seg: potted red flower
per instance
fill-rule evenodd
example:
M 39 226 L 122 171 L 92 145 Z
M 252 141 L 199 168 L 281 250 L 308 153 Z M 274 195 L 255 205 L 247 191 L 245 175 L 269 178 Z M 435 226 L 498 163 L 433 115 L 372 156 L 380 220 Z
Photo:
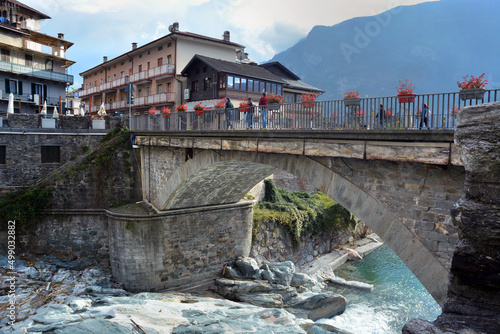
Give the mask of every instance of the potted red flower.
M 214 103 L 214 107 L 213 107 L 217 114 L 218 113 L 224 113 L 225 105 L 225 101 L 223 100 L 218 100 Z
M 180 112 L 186 112 L 187 110 L 187 106 L 183 104 L 182 105 L 178 105 L 176 108 L 177 111 Z
M 464 81 L 457 81 L 458 87 L 462 89 L 459 93 L 460 100 L 470 100 L 474 99 L 479 100 L 484 100 L 485 86 L 488 82 L 484 77 L 485 73 L 484 73 L 478 77 L 472 76 L 467 75 L 463 77 Z
M 360 104 L 361 98 L 359 98 L 359 94 L 361 94 L 357 91 L 351 91 L 349 92 L 344 92 L 344 105 L 347 106 L 360 106 Z
M 198 115 L 203 115 L 204 109 L 205 111 L 206 106 L 201 105 L 201 103 L 194 105 L 195 114 Z
M 239 104 L 239 108 L 241 112 L 248 112 L 249 110 L 249 106 L 247 102 L 240 102 Z
M 158 114 L 158 110 L 154 107 L 153 107 L 149 109 L 148 112 L 150 115 L 154 115 Z
M 280 106 L 280 105 L 283 101 L 283 97 L 280 95 L 276 95 L 272 93 L 270 93 L 267 97 L 267 108 L 270 110 L 279 110 Z
M 411 83 L 407 78 L 405 82 L 399 81 L 399 86 L 397 87 L 399 102 L 402 103 L 410 103 L 414 102 L 416 94 L 413 94 L 414 89 L 416 88 L 414 84 L 412 83 Z
M 162 110 L 163 117 L 167 118 L 168 117 L 170 116 L 171 109 L 167 107 L 163 107 Z
M 302 93 L 301 97 L 302 105 L 305 108 L 310 108 L 314 107 L 316 98 L 316 95 L 312 94 L 313 93 L 309 94 Z

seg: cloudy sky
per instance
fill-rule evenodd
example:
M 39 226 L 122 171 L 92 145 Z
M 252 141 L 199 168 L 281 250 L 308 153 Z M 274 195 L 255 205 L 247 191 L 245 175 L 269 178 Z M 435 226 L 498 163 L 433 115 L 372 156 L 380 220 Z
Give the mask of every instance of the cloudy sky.
M 330 26 L 354 17 L 374 15 L 400 5 L 409 5 L 430 1 L 426 0 L 249 0 L 109 0 L 102 1 L 90 0 L 21 0 L 21 2 L 50 16 L 51 20 L 45 20 L 42 25 L 42 32 L 54 36 L 60 32 L 65 34 L 65 39 L 74 43 L 68 52 L 68 58 L 77 62 L 69 69 L 69 73 L 75 77 L 75 87 L 79 87 L 82 81 L 80 73 L 102 62 L 102 57 L 107 55 L 111 59 L 129 50 L 133 41 L 140 46 L 169 33 L 168 28 L 173 22 L 179 22 L 179 30 L 192 32 L 220 39 L 224 31 L 230 31 L 232 41 L 245 45 L 250 59 L 260 63 L 270 59 L 276 54 L 292 46 L 303 37 L 316 25 Z

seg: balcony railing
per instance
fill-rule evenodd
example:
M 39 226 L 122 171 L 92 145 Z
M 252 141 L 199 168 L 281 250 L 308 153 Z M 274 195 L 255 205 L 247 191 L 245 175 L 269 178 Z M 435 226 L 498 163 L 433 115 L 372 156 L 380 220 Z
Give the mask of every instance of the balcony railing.
M 174 75 L 175 71 L 175 65 L 171 64 L 167 64 L 134 74 L 129 78 L 132 83 L 146 80 L 150 80 L 157 77 L 169 75 Z
M 131 107 L 133 109 L 138 107 L 160 105 L 169 103 L 173 103 L 175 99 L 175 93 L 169 92 L 139 98 L 135 98 L 134 103 Z M 119 102 L 105 103 L 105 109 L 110 111 L 115 110 L 121 110 L 128 109 L 129 105 L 124 101 L 117 101 Z M 92 106 L 91 111 L 92 113 L 96 113 L 99 110 L 100 106 Z M 85 105 L 85 110 L 88 114 L 89 109 L 89 105 Z
M 44 70 L 39 68 L 26 66 L 4 61 L 0 61 L 0 71 L 4 71 L 19 74 L 56 81 L 64 82 L 66 83 L 73 84 L 73 76 L 62 73 Z
M 130 76 L 130 82 L 135 83 L 137 82 L 151 80 L 158 77 L 174 75 L 175 73 L 175 65 L 171 64 L 168 64 L 137 73 Z M 81 91 L 80 96 L 85 96 L 90 95 L 123 87 L 128 83 L 126 77 L 123 77 L 110 82 L 101 84 Z
M 398 96 L 370 98 L 359 98 L 355 104 L 351 104 L 344 100 L 318 101 L 310 105 L 300 103 L 280 104 L 275 111 L 270 104 L 264 109 L 255 105 L 253 115 L 238 108 L 227 110 L 223 109 L 218 112 L 211 110 L 204 111 L 202 115 L 196 115 L 193 111 L 183 112 L 173 112 L 167 117 L 160 115 L 146 115 L 134 116 L 132 123 L 132 130 L 159 130 L 163 131 L 178 130 L 242 130 L 250 128 L 257 129 L 301 129 L 329 129 L 333 130 L 354 129 L 371 130 L 424 129 L 454 129 L 457 122 L 456 117 L 459 109 L 465 106 L 500 101 L 500 90 L 487 90 L 479 97 L 463 99 L 460 93 L 450 93 L 415 95 L 413 102 L 407 101 L 401 103 Z M 424 103 L 428 104 L 430 112 L 426 125 L 420 117 L 421 110 Z M 379 115 L 379 104 L 383 104 L 384 116 Z

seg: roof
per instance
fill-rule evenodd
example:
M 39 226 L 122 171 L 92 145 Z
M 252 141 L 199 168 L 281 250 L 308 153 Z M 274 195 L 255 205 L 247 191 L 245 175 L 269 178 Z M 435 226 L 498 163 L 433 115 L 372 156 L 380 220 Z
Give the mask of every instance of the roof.
M 282 77 L 284 79 L 300 80 L 300 77 L 295 74 L 292 72 L 290 70 L 280 63 L 276 61 L 277 62 L 273 62 L 265 63 L 258 66 L 263 67 L 269 70 L 274 67 L 275 67 L 287 74 L 288 78 Z
M 7 0 L 7 1 L 15 4 L 22 8 L 23 8 L 28 11 L 38 15 L 43 19 L 52 19 L 49 16 L 22 3 L 18 1 L 14 0 Z
M 196 54 L 181 72 L 184 75 L 187 70 L 194 62 L 198 60 L 212 67 L 217 71 L 226 73 L 239 75 L 276 82 L 283 83 L 283 80 L 279 77 L 265 69 L 256 65 L 244 64 L 246 63 L 233 62 L 217 59 L 212 58 Z
M 243 45 L 232 42 L 201 35 L 188 32 L 174 31 L 169 34 L 152 41 L 146 44 L 135 49 L 131 50 L 116 57 L 112 59 L 107 61 L 106 64 L 110 64 L 119 59 L 129 55 L 142 52 L 146 48 L 153 44 L 157 43 L 169 38 L 173 39 L 178 36 L 199 39 L 217 43 L 237 48 L 246 48 Z M 104 64 L 100 63 L 92 68 L 80 73 L 80 76 L 84 75 L 85 73 L 93 71 L 99 68 Z
M 295 89 L 309 91 L 314 91 L 323 93 L 326 92 L 322 90 L 311 85 L 305 83 L 299 80 L 282 79 L 285 83 L 285 87 Z

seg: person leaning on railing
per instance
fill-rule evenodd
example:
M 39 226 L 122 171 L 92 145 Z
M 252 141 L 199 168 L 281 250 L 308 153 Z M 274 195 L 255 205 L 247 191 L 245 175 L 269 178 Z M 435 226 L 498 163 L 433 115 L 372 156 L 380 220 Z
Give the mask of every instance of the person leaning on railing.
M 225 110 L 226 122 L 226 129 L 228 129 L 232 126 L 231 122 L 232 114 L 234 107 L 229 97 L 227 97 L 226 100 Z

